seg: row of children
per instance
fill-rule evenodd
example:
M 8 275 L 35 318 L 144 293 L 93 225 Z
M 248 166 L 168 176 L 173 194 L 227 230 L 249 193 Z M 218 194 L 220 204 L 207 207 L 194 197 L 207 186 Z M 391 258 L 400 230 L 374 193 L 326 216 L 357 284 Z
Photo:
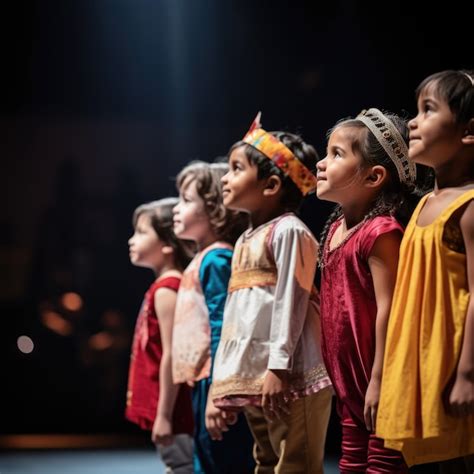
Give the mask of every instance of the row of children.
M 323 473 L 324 447 L 333 391 L 342 428 L 341 473 L 408 473 L 408 466 L 439 462 L 445 472 L 472 472 L 474 445 L 474 297 L 474 204 L 474 71 L 444 71 L 426 78 L 416 90 L 418 115 L 408 122 L 398 116 L 373 108 L 339 122 L 330 130 L 325 158 L 318 161 L 315 150 L 294 133 L 264 131 L 256 119 L 246 136 L 231 147 L 227 164 L 192 162 L 177 177 L 179 199 L 168 198 L 138 207 L 133 218 L 135 232 L 129 242 L 131 263 L 153 269 L 158 277 L 147 292 L 137 322 L 130 367 L 127 417 L 152 433 L 170 473 Z M 304 196 L 314 190 L 319 198 L 337 203 L 318 242 L 296 214 Z M 319 296 L 314 284 L 317 263 L 322 270 Z M 434 191 L 428 192 L 434 173 Z

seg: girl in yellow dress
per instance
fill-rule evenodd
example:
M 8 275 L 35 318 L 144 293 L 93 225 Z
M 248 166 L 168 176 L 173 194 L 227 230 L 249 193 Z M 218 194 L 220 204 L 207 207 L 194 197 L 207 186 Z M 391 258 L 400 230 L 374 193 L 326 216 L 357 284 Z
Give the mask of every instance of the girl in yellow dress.
M 418 114 L 410 123 L 409 157 L 418 163 L 432 167 L 435 174 L 435 189 L 421 200 L 406 229 L 401 245 L 398 271 L 387 335 L 382 384 L 376 429 L 376 434 L 385 440 L 385 446 L 402 451 L 408 465 L 450 460 L 440 464 L 440 472 L 473 473 L 474 449 L 474 71 L 444 71 L 427 77 L 416 90 Z

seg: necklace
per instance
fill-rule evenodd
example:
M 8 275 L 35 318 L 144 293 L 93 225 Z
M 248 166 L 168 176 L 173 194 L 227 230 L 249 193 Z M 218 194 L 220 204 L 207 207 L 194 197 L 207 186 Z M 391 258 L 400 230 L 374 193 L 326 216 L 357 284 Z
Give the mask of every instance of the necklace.
M 358 230 L 367 222 L 369 216 L 367 216 L 357 224 L 353 227 L 350 230 L 345 236 L 334 248 L 330 249 L 330 243 L 336 231 L 342 223 L 343 216 L 337 219 L 341 221 L 338 226 L 331 229 L 326 241 L 325 247 L 322 254 L 320 266 L 322 269 L 326 266 L 330 254 L 331 254 L 336 250 L 342 247 L 354 234 Z M 336 220 L 333 225 L 338 221 Z

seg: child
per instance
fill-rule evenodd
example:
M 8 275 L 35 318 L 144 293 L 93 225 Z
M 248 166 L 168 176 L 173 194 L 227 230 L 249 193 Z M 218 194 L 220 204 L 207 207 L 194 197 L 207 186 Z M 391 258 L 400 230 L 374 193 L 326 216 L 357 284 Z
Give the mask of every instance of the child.
M 224 312 L 224 325 L 213 372 L 212 400 L 222 410 L 238 410 L 243 407 L 255 441 L 254 456 L 257 464 L 256 473 L 322 473 L 325 438 L 329 418 L 332 393 L 329 379 L 322 361 L 319 344 L 319 315 L 313 285 L 317 255 L 317 243 L 310 231 L 295 214 L 305 194 L 314 190 L 316 181 L 313 172 L 317 157 L 314 148 L 295 135 L 283 132 L 267 132 L 258 126 L 257 120 L 243 139 L 232 146 L 229 156 L 230 171 L 222 178 L 225 207 L 249 213 L 251 226 L 238 240 L 233 257 L 229 293 Z M 219 428 L 210 415 L 207 423 L 218 433 Z
M 420 201 L 409 223 L 402 242 L 399 267 L 388 329 L 377 430 L 377 434 L 385 439 L 385 445 L 401 450 L 409 465 L 450 459 L 474 453 L 474 174 L 474 71 L 443 71 L 426 78 L 417 88 L 418 115 L 409 122 L 410 134 L 409 155 L 412 160 L 433 167 L 435 174 L 435 190 Z M 474 455 L 467 459 L 444 463 L 442 472 L 474 472 Z
M 322 345 L 324 360 L 336 392 L 337 407 L 342 427 L 342 455 L 339 466 L 341 472 L 394 473 L 406 472 L 407 468 L 400 453 L 383 447 L 383 441 L 373 434 L 379 394 L 385 335 L 398 259 L 398 252 L 403 230 L 394 216 L 394 212 L 407 208 L 408 197 L 415 191 L 416 172 L 415 165 L 408 160 L 406 123 L 396 115 L 383 113 L 377 109 L 368 109 L 356 117 L 339 122 L 330 132 L 326 157 L 317 164 L 317 198 L 334 202 L 338 204 L 323 230 L 320 249 Z
M 130 259 L 132 264 L 152 269 L 156 275 L 156 279 L 145 295 L 137 321 L 133 342 L 128 384 L 126 417 L 145 430 L 151 430 L 152 441 L 159 445 L 159 450 L 168 472 L 178 474 L 192 473 L 192 444 L 193 420 L 190 391 L 186 385 L 174 385 L 171 376 L 171 341 L 176 295 L 180 282 L 182 270 L 190 260 L 191 252 L 184 242 L 177 239 L 173 231 L 173 217 L 172 210 L 178 200 L 173 197 L 140 205 L 133 214 L 134 235 L 129 239 Z
M 174 230 L 179 237 L 192 240 L 196 243 L 199 251 L 185 271 L 178 296 L 173 337 L 173 377 L 176 382 L 186 382 L 193 385 L 193 404 L 195 420 L 194 449 L 194 467 L 196 473 L 217 474 L 243 474 L 253 472 L 254 464 L 251 454 L 252 439 L 244 417 L 238 419 L 232 431 L 224 434 L 222 444 L 211 439 L 205 425 L 205 412 L 211 380 L 212 363 L 221 334 L 224 303 L 226 299 L 232 253 L 232 244 L 247 225 L 246 216 L 226 211 L 223 205 L 220 179 L 229 167 L 224 163 L 209 164 L 204 162 L 193 162 L 184 168 L 177 177 L 180 199 L 174 210 Z M 225 419 L 225 414 L 217 414 L 222 429 L 227 431 L 227 424 L 236 420 Z

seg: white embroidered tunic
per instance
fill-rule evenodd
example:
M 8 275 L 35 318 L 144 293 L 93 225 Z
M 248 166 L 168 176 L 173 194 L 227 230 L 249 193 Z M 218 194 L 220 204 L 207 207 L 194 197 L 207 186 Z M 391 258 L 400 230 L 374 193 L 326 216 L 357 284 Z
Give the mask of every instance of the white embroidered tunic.
M 300 219 L 292 213 L 288 213 L 242 234 L 236 244 L 232 261 L 232 271 L 224 314 L 223 328 L 214 364 L 212 391 L 212 397 L 216 405 L 229 407 L 260 403 L 264 378 L 268 369 L 281 369 L 290 371 L 290 389 L 289 398 L 294 399 L 316 392 L 331 384 L 322 360 L 320 342 L 319 298 L 313 283 L 317 259 L 318 244 L 309 230 Z

